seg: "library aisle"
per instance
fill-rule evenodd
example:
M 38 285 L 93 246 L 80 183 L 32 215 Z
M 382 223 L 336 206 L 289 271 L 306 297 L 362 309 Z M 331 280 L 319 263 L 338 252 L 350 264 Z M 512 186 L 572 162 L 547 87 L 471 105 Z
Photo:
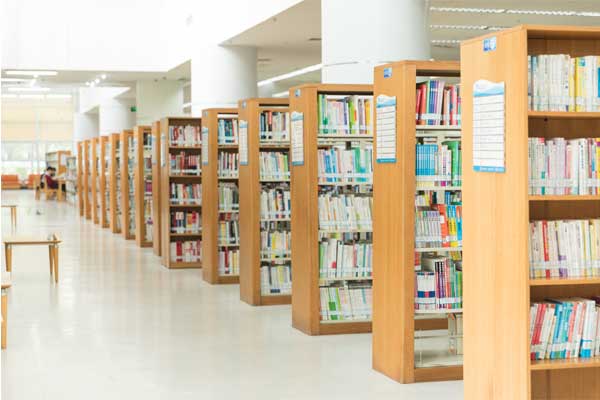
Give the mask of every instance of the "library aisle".
M 60 249 L 60 282 L 56 286 L 49 281 L 46 252 L 40 248 L 16 248 L 13 253 L 12 287 L 9 294 L 8 347 L 2 354 L 2 399 L 144 399 L 287 399 L 420 399 L 463 399 L 463 382 L 447 382 L 407 385 L 400 385 L 371 369 L 371 334 L 310 337 L 292 328 L 290 305 L 256 308 L 240 302 L 238 285 L 213 286 L 203 281 L 199 270 L 167 270 L 149 248 L 145 249 L 77 215 L 77 209 L 65 203 L 35 202 L 31 191 L 3 191 L 2 202 L 19 204 L 19 232 L 57 233 L 64 241 Z M 8 235 L 11 221 L 5 217 L 2 221 L 2 233 Z

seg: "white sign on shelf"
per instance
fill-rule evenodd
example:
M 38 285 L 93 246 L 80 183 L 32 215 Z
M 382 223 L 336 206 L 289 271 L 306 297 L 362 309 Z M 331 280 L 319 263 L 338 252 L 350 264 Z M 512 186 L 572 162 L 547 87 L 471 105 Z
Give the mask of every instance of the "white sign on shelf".
M 490 172 L 505 173 L 505 82 L 500 82 L 496 83 L 485 80 L 479 80 L 474 83 L 473 100 L 473 167 L 475 171 L 482 172 Z
M 248 136 L 247 132 L 248 128 L 248 124 L 247 121 L 239 120 L 239 153 L 240 165 L 244 165 L 244 166 L 248 165 Z
M 396 163 L 396 97 L 391 97 L 384 95 L 379 95 L 376 100 L 376 141 L 377 163 Z
M 293 166 L 300 166 L 304 164 L 304 157 L 303 134 L 303 113 L 294 111 L 291 115 L 291 160 Z
M 201 130 L 202 138 L 201 136 L 202 146 L 202 165 L 208 165 L 209 163 L 209 152 L 208 139 L 208 135 L 209 131 L 207 127 L 202 127 L 202 132 Z
M 161 140 L 160 138 L 161 148 L 161 152 L 160 156 L 161 162 L 161 167 L 164 167 L 166 164 L 166 149 L 168 145 L 167 141 L 166 136 L 165 134 L 161 134 Z

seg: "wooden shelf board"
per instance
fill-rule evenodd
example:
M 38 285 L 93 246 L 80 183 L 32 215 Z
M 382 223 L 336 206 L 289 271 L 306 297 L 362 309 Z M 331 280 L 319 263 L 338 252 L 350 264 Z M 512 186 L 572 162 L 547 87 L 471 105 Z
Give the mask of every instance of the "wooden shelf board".
M 557 286 L 580 285 L 600 285 L 600 277 L 594 277 L 588 278 L 582 277 L 584 278 L 561 278 L 539 279 L 530 279 L 529 282 L 530 286 Z
M 174 238 L 183 237 L 195 237 L 202 236 L 202 232 L 198 232 L 200 233 L 170 233 L 170 237 Z
M 438 125 L 416 125 L 416 131 L 461 131 L 462 127 L 460 126 Z
M 372 281 L 374 277 L 339 277 L 327 278 L 321 277 L 319 278 L 319 282 L 320 284 L 324 284 L 328 282 L 345 281 Z
M 553 360 L 539 360 L 530 362 L 530 371 L 550 370 L 571 369 L 594 368 L 600 368 L 600 357 L 595 357 L 593 358 L 579 358 L 575 359 Z
M 201 177 L 201 175 L 191 175 L 175 174 L 171 174 L 170 173 L 169 178 L 182 179 L 200 179 Z
M 199 204 L 170 204 L 170 208 L 200 208 L 203 207 Z
M 600 195 L 529 195 L 529 201 L 588 201 L 593 200 L 600 201 Z
M 365 320 L 361 321 L 319 321 L 319 335 L 336 334 L 342 334 L 365 333 L 370 333 L 372 330 L 372 322 L 369 320 Z
M 218 275 L 217 283 L 220 284 L 238 284 L 239 282 L 239 275 L 220 275 L 219 277 Z
M 202 268 L 202 262 L 170 262 L 168 268 L 176 269 L 195 268 Z
M 529 111 L 528 114 L 529 118 L 538 118 L 561 119 L 600 119 L 600 112 L 577 112 L 555 111 Z
M 438 381 L 463 380 L 463 368 L 461 364 L 456 366 L 445 366 L 437 367 L 419 368 L 415 368 L 415 382 L 434 382 Z
M 260 305 L 268 306 L 269 305 L 282 305 L 291 304 L 291 294 L 275 294 L 271 295 L 261 295 Z
M 454 314 L 459 314 L 463 312 L 463 311 L 462 307 L 458 309 L 450 309 L 428 310 L 415 310 L 414 313 L 416 315 L 433 315 Z
M 201 150 L 202 148 L 202 146 L 169 146 L 169 150 Z
M 458 251 L 462 251 L 462 247 L 432 247 L 430 248 L 415 248 L 415 252 L 423 253 L 424 252 L 445 252 Z

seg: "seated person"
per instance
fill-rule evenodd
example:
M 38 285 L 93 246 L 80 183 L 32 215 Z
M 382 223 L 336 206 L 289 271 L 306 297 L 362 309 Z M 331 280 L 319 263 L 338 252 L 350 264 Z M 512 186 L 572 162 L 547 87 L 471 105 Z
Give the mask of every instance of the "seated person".
M 45 175 L 45 181 L 48 186 L 48 188 L 53 189 L 58 189 L 59 184 L 58 184 L 57 180 L 54 179 L 56 174 L 56 169 L 52 167 L 48 167 L 47 172 L 43 175 Z M 65 184 L 61 184 L 61 189 L 64 193 L 66 190 Z
M 40 176 L 39 185 L 40 189 L 44 188 L 46 183 L 46 176 L 50 175 L 52 170 L 52 166 L 48 166 Z

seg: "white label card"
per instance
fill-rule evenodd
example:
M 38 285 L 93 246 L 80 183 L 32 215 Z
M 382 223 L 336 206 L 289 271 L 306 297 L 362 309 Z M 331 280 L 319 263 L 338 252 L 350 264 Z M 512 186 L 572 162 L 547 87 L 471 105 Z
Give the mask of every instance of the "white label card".
M 396 97 L 391 97 L 384 95 L 379 95 L 376 100 L 376 143 L 377 163 L 396 163 Z
M 244 166 L 248 165 L 248 125 L 247 121 L 239 120 L 239 153 L 240 165 L 244 165 Z
M 291 113 L 291 160 L 293 166 L 300 166 L 304 164 L 303 128 L 303 113 L 297 112 L 295 111 Z
M 208 165 L 209 163 L 209 148 L 208 137 L 209 131 L 207 127 L 202 127 L 202 131 L 201 132 L 202 136 L 201 141 L 202 139 L 202 165 Z
M 488 172 L 505 173 L 505 82 L 496 83 L 485 80 L 479 80 L 474 83 L 473 97 L 473 170 L 480 172 Z
M 168 144 L 167 141 L 166 136 L 165 134 L 161 134 L 161 140 L 160 138 L 161 144 L 161 152 L 160 156 L 161 162 L 161 167 L 164 167 L 166 164 L 166 148 Z

